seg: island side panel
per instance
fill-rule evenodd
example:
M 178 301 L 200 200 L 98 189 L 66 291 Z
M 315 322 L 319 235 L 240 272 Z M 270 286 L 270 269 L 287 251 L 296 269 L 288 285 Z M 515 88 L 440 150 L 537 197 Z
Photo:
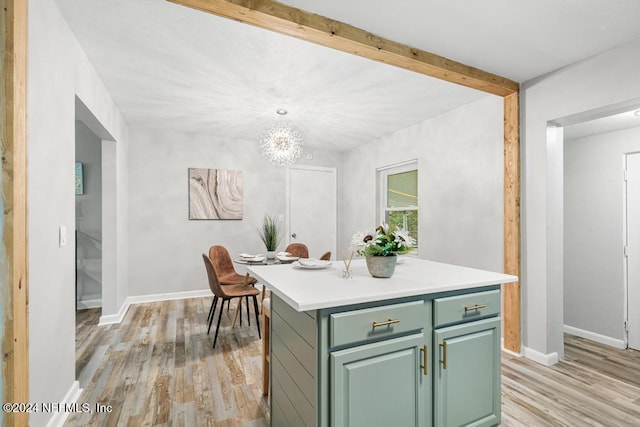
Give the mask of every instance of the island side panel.
M 272 293 L 271 312 L 271 424 L 275 427 L 287 425 L 316 426 L 317 382 L 317 338 L 315 312 L 297 312 L 276 295 Z

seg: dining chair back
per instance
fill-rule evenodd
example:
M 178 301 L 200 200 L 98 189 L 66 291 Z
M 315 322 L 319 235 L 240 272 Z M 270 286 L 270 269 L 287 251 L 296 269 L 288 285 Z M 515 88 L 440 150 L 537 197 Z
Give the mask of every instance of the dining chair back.
M 230 285 L 222 286 L 210 259 L 206 254 L 202 254 L 203 259 L 207 273 L 209 285 L 214 297 L 210 313 L 209 324 L 207 334 L 209 334 L 215 313 L 215 309 L 217 305 L 218 300 L 222 299 L 222 304 L 219 312 L 215 334 L 213 345 L 214 349 L 216 344 L 223 310 L 224 302 L 234 298 L 251 297 L 253 300 L 259 339 L 261 336 L 259 318 L 259 311 L 256 296 L 260 294 L 259 290 L 249 284 L 250 278 L 248 274 L 245 276 L 243 284 L 237 285 Z
M 327 251 L 318 259 L 323 260 L 329 261 L 331 258 L 331 251 Z
M 228 251 L 224 246 L 218 245 L 210 246 L 209 253 L 209 257 L 212 263 L 214 269 L 222 286 L 229 285 L 238 285 L 244 283 L 244 276 L 236 272 L 231 256 Z M 254 284 L 258 281 L 251 276 L 250 280 L 250 284 Z
M 291 243 L 286 247 L 285 251 L 292 255 L 290 256 L 301 258 L 309 258 L 309 253 L 308 248 L 305 244 L 301 243 Z

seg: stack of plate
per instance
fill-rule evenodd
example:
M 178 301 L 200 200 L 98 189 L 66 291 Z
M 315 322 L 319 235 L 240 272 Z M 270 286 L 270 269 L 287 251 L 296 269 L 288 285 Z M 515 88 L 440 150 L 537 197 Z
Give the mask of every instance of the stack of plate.
M 239 259 L 242 261 L 251 263 L 254 262 L 258 263 L 263 262 L 267 259 L 266 258 L 265 256 L 261 254 L 253 255 L 244 253 L 240 253 L 242 254 L 239 254 Z
M 315 258 L 301 258 L 294 264 L 298 267 L 304 269 L 322 269 L 330 267 L 332 265 L 331 261 L 325 260 L 319 260 Z
M 285 264 L 287 263 L 291 263 L 299 259 L 298 258 L 298 257 L 291 256 L 291 254 L 287 252 L 279 252 L 276 257 L 280 262 L 281 263 Z

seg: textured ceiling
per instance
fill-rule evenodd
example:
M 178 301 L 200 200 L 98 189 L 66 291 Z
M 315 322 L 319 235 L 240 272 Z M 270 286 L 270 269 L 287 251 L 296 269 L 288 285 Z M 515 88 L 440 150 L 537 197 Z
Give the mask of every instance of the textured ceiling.
M 57 0 L 60 9 L 128 122 L 183 132 L 208 134 L 231 139 L 258 140 L 261 134 L 276 118 L 275 110 L 282 107 L 289 111 L 288 119 L 304 134 L 306 146 L 343 150 L 378 138 L 488 95 L 480 92 L 235 22 L 159 0 Z M 533 2 L 491 1 L 444 1 L 402 0 L 394 1 L 288 0 L 284 2 L 344 22 L 395 40 L 519 81 L 525 81 L 640 36 L 640 3 L 636 0 L 541 0 Z

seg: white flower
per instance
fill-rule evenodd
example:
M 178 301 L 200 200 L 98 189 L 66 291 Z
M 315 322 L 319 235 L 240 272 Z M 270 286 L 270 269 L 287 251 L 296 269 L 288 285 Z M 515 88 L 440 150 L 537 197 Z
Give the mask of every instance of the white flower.
M 394 239 L 398 244 L 399 247 L 403 247 L 403 246 L 408 248 L 413 246 L 415 244 L 415 240 L 409 235 L 407 231 L 402 229 L 399 229 L 393 232 L 394 238 Z
M 352 237 L 352 246 L 358 248 L 366 246 L 373 240 L 376 238 L 376 233 L 370 229 L 368 229 L 363 232 L 356 232 Z

